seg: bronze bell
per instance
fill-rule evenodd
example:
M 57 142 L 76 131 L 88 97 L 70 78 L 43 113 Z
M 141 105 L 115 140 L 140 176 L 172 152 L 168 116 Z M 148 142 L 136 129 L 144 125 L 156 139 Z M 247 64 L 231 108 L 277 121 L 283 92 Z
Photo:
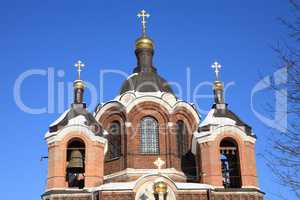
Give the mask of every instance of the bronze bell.
M 82 152 L 78 150 L 73 150 L 71 153 L 70 158 L 69 165 L 68 163 L 68 168 L 83 168 L 84 166 L 84 162 Z

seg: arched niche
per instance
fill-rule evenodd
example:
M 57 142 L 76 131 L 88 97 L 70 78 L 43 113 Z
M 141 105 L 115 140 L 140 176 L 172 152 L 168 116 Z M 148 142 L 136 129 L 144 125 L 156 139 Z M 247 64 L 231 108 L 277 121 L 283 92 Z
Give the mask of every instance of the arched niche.
M 69 188 L 77 188 L 81 189 L 84 188 L 85 177 L 85 162 L 86 146 L 84 142 L 81 139 L 77 138 L 73 138 L 67 143 L 66 156 L 66 164 L 67 162 L 66 169 L 66 178 L 67 184 Z
M 232 138 L 227 137 L 222 139 L 219 146 L 220 152 L 220 160 L 222 176 L 223 186 L 226 188 L 241 188 L 242 185 L 241 172 L 240 162 L 239 149 L 238 143 Z

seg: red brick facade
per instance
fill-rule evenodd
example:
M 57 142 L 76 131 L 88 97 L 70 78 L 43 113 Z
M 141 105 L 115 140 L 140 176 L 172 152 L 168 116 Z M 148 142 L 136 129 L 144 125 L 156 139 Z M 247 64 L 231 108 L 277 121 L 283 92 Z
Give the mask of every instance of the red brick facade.
M 99 121 L 103 126 L 104 128 L 108 129 L 111 122 L 118 120 L 124 126 L 124 132 L 122 132 L 122 156 L 115 160 L 105 162 L 105 175 L 123 170 L 127 168 L 147 169 L 151 168 L 155 168 L 153 162 L 157 159 L 158 155 L 144 155 L 139 152 L 140 142 L 140 128 L 139 128 L 141 119 L 146 116 L 152 116 L 159 122 L 159 140 L 160 152 L 159 156 L 166 162 L 165 168 L 174 168 L 180 171 L 181 169 L 180 159 L 178 157 L 177 152 L 176 129 L 176 122 L 179 120 L 183 120 L 186 124 L 188 128 L 188 136 L 189 146 L 191 146 L 192 138 L 192 133 L 197 129 L 197 121 L 190 112 L 190 111 L 185 108 L 178 108 L 172 114 L 162 106 L 155 102 L 144 102 L 133 107 L 129 113 L 125 114 L 124 109 L 117 104 L 113 107 L 106 106 L 110 108 L 104 111 L 106 112 L 99 117 Z M 127 121 L 127 127 L 125 124 Z
M 211 140 L 206 141 L 196 140 L 193 135 L 199 125 L 192 107 L 185 106 L 177 107 L 173 109 L 168 108 L 154 101 L 145 101 L 134 106 L 129 110 L 118 103 L 112 102 L 103 106 L 96 117 L 105 130 L 108 130 L 110 125 L 114 121 L 118 121 L 121 125 L 121 156 L 112 160 L 105 160 L 105 144 L 94 140 L 83 132 L 68 132 L 60 140 L 49 144 L 49 158 L 48 189 L 43 196 L 43 199 L 71 200 L 90 199 L 96 200 L 113 199 L 117 200 L 130 199 L 136 199 L 137 191 L 140 187 L 137 183 L 131 188 L 115 188 L 116 186 L 109 188 L 109 183 L 114 183 L 123 182 L 125 185 L 134 181 L 148 180 L 144 175 L 149 174 L 148 169 L 157 169 L 153 162 L 159 157 L 165 161 L 164 169 L 172 171 L 167 175 L 170 178 L 164 180 L 169 184 L 177 199 L 181 200 L 221 200 L 228 199 L 233 200 L 237 199 L 244 200 L 248 200 L 253 199 L 258 200 L 263 199 L 263 194 L 258 189 L 255 161 L 254 143 L 250 140 L 245 140 L 246 136 L 237 129 L 233 129 L 221 131 Z M 241 189 L 236 189 L 228 190 L 223 188 L 222 181 L 221 165 L 219 160 L 220 154 L 219 144 L 223 138 L 232 138 L 237 142 L 239 150 L 242 185 Z M 86 149 L 87 153 L 86 158 L 85 189 L 81 190 L 72 189 L 68 189 L 65 178 L 66 174 L 66 146 L 71 139 L 80 138 L 86 145 Z M 192 146 L 196 144 L 195 164 L 197 175 L 193 182 L 197 184 L 196 188 L 180 188 L 171 185 L 175 183 L 187 182 L 181 166 L 181 160 L 177 153 L 176 122 L 181 119 L 187 126 L 188 134 L 188 148 L 192 150 Z M 158 155 L 145 155 L 140 152 L 140 120 L 146 116 L 152 116 L 159 122 L 159 148 L 160 150 Z M 158 173 L 156 176 L 161 177 Z
M 68 132 L 65 137 L 58 141 L 49 144 L 48 151 L 48 174 L 47 189 L 54 189 L 52 188 L 61 189 L 67 187 L 66 177 L 67 159 L 67 145 L 70 141 L 75 139 L 80 140 L 84 142 L 86 146 L 85 175 L 85 187 L 94 187 L 102 184 L 103 180 L 104 168 L 103 169 L 104 161 L 104 151 L 105 145 L 97 141 L 93 141 L 83 132 Z
M 169 169 L 173 172 L 168 175 L 172 182 L 185 182 L 187 181 L 182 170 L 181 160 L 178 155 L 177 146 L 178 142 L 176 136 L 176 121 L 181 120 L 186 124 L 188 132 L 188 147 L 190 150 L 194 144 L 197 150 L 195 158 L 197 177 L 193 182 L 196 183 L 210 185 L 216 189 L 179 189 L 174 186 L 174 193 L 177 199 L 188 200 L 201 199 L 209 200 L 228 199 L 232 200 L 237 199 L 262 199 L 263 195 L 257 190 L 258 186 L 257 182 L 255 160 L 254 143 L 244 140 L 243 136 L 239 132 L 229 131 L 221 131 L 213 140 L 205 142 L 199 142 L 193 138 L 193 133 L 197 131 L 198 123 L 192 107 L 184 106 L 179 106 L 174 109 L 168 108 L 154 101 L 145 101 L 134 106 L 129 110 L 118 103 L 112 102 L 102 107 L 100 114 L 96 118 L 106 131 L 108 130 L 111 123 L 117 120 L 121 125 L 121 153 L 120 157 L 110 160 L 104 160 L 105 156 L 105 144 L 94 140 L 83 132 L 68 132 L 58 141 L 49 143 L 49 160 L 48 189 L 42 198 L 47 199 L 72 199 L 76 200 L 83 199 L 136 199 L 136 189 L 132 188 L 121 192 L 116 188 L 104 191 L 96 188 L 109 183 L 129 182 L 140 180 L 143 175 L 147 174 L 147 169 L 154 169 L 158 168 L 152 163 L 159 157 L 166 162 L 162 169 Z M 219 158 L 220 154 L 219 146 L 222 139 L 230 137 L 237 142 L 239 149 L 242 183 L 242 188 L 237 190 L 229 190 L 223 189 L 221 167 Z M 85 189 L 69 193 L 66 181 L 66 147 L 69 141 L 75 138 L 79 139 L 85 142 L 87 152 L 85 165 L 86 169 L 85 176 Z M 159 122 L 159 154 L 155 155 L 147 155 L 140 153 L 140 122 L 144 116 L 152 116 Z M 75 193 L 85 191 L 86 194 L 79 195 Z M 94 188 L 95 192 L 89 191 L 88 188 Z

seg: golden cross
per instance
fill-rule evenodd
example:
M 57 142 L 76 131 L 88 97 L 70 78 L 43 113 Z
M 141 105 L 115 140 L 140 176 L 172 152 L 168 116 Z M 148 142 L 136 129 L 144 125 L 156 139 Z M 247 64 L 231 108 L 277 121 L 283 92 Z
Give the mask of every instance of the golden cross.
M 80 74 L 82 70 L 81 69 L 86 66 L 81 62 L 83 61 L 78 60 L 77 63 L 76 62 L 74 66 L 78 69 L 77 70 L 78 75 L 77 79 L 80 80 Z
M 214 62 L 214 63 L 211 67 L 215 69 L 216 79 L 216 81 L 219 81 L 219 76 L 220 70 L 218 70 L 222 67 L 221 66 L 218 62 Z
M 142 10 L 138 13 L 137 17 L 138 15 L 138 18 L 142 18 L 142 22 L 141 20 L 142 26 L 142 31 L 143 35 L 146 35 L 146 22 L 147 24 L 146 19 L 147 18 L 151 17 L 149 16 L 151 15 L 144 10 Z
M 158 172 L 162 171 L 161 170 L 161 167 L 165 164 L 165 160 L 164 162 L 159 156 L 158 158 L 154 163 L 154 165 L 158 167 Z

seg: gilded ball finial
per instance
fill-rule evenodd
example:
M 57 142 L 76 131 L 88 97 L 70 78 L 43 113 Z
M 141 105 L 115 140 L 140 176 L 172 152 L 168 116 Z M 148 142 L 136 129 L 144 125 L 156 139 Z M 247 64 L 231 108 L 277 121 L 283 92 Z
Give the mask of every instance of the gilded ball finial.
M 215 81 L 214 83 L 214 87 L 212 87 L 216 90 L 223 90 L 224 87 L 222 82 L 218 81 Z
M 74 88 L 77 89 L 84 89 L 85 86 L 83 81 L 81 80 L 75 80 L 73 83 Z
M 167 193 L 168 188 L 166 183 L 162 181 L 158 181 L 160 182 L 156 182 L 154 185 L 154 188 L 153 189 L 156 194 L 163 194 Z
M 141 37 L 136 40 L 135 47 L 137 49 L 144 49 L 142 48 L 150 49 L 154 49 L 154 44 L 152 40 L 148 37 L 147 36 L 143 36 Z

